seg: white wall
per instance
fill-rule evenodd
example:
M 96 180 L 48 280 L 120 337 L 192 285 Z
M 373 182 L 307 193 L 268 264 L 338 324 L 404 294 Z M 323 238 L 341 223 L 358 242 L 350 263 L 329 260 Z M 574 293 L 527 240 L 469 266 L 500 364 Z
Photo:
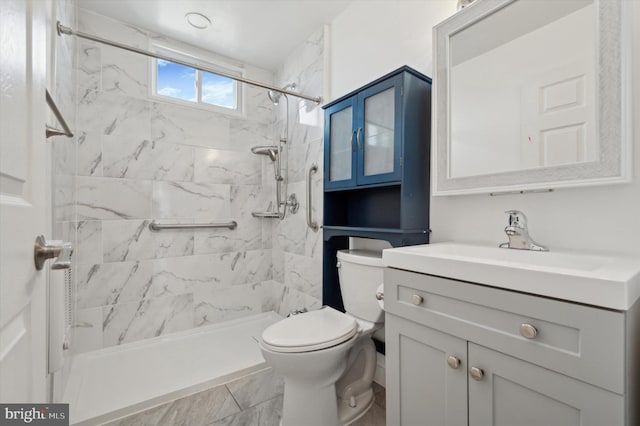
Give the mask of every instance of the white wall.
M 353 3 L 331 23 L 331 68 L 331 99 L 335 99 L 403 65 L 408 65 L 430 76 L 432 68 L 432 27 L 455 12 L 457 0 L 411 1 L 361 1 Z
M 432 242 L 447 241 L 467 241 L 494 244 L 505 241 L 503 230 L 506 223 L 505 209 L 521 209 L 528 215 L 531 234 L 537 241 L 554 249 L 597 250 L 640 254 L 640 184 L 636 179 L 631 184 L 563 190 L 542 194 L 508 195 L 493 197 L 486 195 L 443 197 L 431 197 L 431 214 Z M 334 99 L 402 65 L 407 64 L 428 75 L 432 75 L 432 27 L 455 11 L 456 0 L 434 0 L 430 1 L 357 1 L 332 22 L 331 51 L 331 94 Z M 640 160 L 640 141 L 638 137 L 640 130 L 640 84 L 633 88 L 634 124 L 634 175 L 638 175 Z M 633 9 L 634 32 L 633 37 L 634 69 L 640 69 L 640 2 L 631 2 Z

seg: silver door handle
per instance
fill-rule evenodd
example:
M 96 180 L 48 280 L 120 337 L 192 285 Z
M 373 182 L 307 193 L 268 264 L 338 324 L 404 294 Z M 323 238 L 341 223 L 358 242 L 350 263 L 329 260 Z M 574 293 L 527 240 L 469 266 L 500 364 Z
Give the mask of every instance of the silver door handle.
M 357 134 L 356 138 L 357 144 L 359 150 L 362 150 L 362 147 L 361 134 L 363 134 L 363 128 L 358 128 L 357 130 Z
M 72 243 L 58 240 L 51 241 L 47 241 L 43 235 L 38 235 L 34 243 L 34 262 L 36 270 L 42 270 L 45 262 L 48 259 L 56 258 L 56 261 L 51 265 L 51 269 L 55 270 L 68 269 L 71 267 L 71 256 L 73 252 L 73 247 Z
M 352 132 L 351 141 L 352 148 L 352 152 L 356 152 L 356 145 L 357 141 L 356 140 L 356 136 L 357 130 L 353 130 Z

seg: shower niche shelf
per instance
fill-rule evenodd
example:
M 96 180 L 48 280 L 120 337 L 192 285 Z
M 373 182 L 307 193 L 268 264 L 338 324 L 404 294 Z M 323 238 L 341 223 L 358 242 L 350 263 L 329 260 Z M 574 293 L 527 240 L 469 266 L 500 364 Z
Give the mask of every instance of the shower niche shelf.
M 393 247 L 429 243 L 429 170 L 431 103 L 431 79 L 409 67 L 404 66 L 324 106 L 325 112 L 325 131 L 323 257 L 323 303 L 338 309 L 344 310 L 340 293 L 336 265 L 336 251 L 349 248 L 349 237 L 373 238 L 388 241 Z

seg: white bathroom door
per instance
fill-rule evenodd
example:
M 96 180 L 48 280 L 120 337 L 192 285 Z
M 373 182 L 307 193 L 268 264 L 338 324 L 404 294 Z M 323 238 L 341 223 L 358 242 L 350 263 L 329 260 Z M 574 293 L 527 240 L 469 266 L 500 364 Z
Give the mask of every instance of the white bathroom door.
M 34 240 L 37 235 L 50 233 L 49 182 L 49 156 L 45 138 L 46 24 L 43 2 L 36 0 L 2 0 L 0 6 L 0 402 L 46 402 L 46 270 L 36 271 L 33 259 Z

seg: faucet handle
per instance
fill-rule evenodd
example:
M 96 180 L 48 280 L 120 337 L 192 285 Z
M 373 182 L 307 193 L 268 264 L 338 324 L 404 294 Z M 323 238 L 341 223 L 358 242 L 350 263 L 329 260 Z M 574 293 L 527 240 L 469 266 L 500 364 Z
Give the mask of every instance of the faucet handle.
M 517 210 L 508 210 L 504 212 L 509 215 L 509 225 L 512 226 L 519 225 L 522 227 L 526 227 L 527 222 L 527 218 L 525 214 L 521 211 Z

